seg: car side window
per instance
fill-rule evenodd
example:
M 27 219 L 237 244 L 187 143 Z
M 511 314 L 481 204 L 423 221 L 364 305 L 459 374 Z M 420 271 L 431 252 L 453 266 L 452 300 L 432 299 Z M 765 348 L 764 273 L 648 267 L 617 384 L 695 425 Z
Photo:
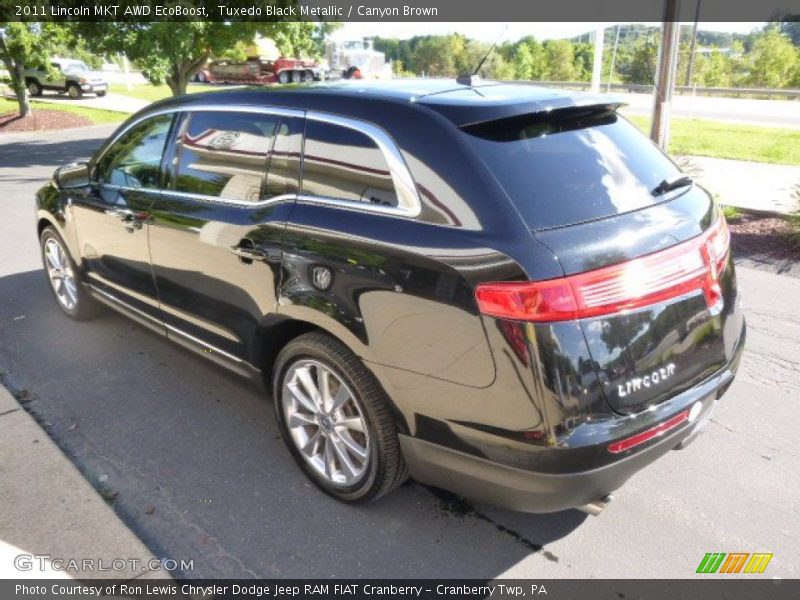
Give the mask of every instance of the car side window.
M 135 188 L 155 189 L 159 187 L 160 166 L 172 119 L 172 115 L 159 115 L 146 120 L 134 126 L 122 135 L 101 158 L 96 167 L 95 173 L 99 182 L 112 185 Z
M 177 139 L 176 160 L 177 168 L 173 185 L 176 191 L 222 198 L 255 202 L 260 200 L 267 168 L 267 159 L 274 140 L 279 117 L 273 115 L 241 112 L 210 111 L 206 112 L 192 112 L 184 123 Z
M 270 159 L 267 177 L 266 198 L 287 194 L 298 194 L 300 182 L 301 154 L 303 130 L 303 119 L 292 117 L 283 117 L 277 131 L 275 140 Z
M 399 203 L 390 170 L 383 153 L 372 138 L 363 133 L 347 127 L 308 119 L 306 125 L 306 132 L 303 159 L 303 194 L 359 202 L 382 206 L 396 207 Z

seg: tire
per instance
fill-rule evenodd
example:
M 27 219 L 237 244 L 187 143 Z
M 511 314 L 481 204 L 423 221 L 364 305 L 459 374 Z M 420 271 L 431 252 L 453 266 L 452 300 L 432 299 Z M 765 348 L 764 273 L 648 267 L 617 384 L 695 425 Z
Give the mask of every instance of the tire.
M 28 92 L 31 96 L 35 96 L 37 97 L 42 95 L 43 89 L 41 85 L 37 81 L 33 80 L 29 80 L 27 83 L 27 88 Z
M 97 97 L 102 97 L 106 96 L 107 92 L 108 91 L 100 91 L 96 92 L 96 94 Z
M 74 83 L 70 83 L 67 87 L 66 91 L 69 97 L 73 99 L 77 99 L 81 98 L 83 93 L 81 89 L 78 85 Z
M 299 336 L 286 345 L 279 354 L 274 365 L 272 390 L 277 421 L 285 443 L 297 463 L 311 481 L 326 493 L 346 503 L 361 503 L 377 499 L 399 486 L 408 476 L 399 445 L 396 428 L 387 396 L 373 375 L 356 355 L 339 341 L 323 333 L 313 332 Z M 318 410 L 319 406 L 312 401 L 314 395 L 302 382 L 309 379 L 321 389 L 324 380 L 320 373 L 328 370 L 327 379 L 330 391 L 327 412 Z M 340 407 L 332 408 L 337 401 Z
M 278 79 L 279 83 L 284 84 L 285 84 L 289 83 L 290 79 L 290 75 L 288 71 L 281 71 L 278 75 Z
M 301 71 L 292 71 L 291 76 L 291 81 L 296 84 L 301 83 L 304 81 L 304 73 Z
M 305 83 L 309 83 L 314 81 L 314 73 L 311 71 L 304 71 L 302 75 L 302 81 Z
M 62 238 L 52 226 L 46 226 L 43 231 L 40 238 L 41 254 L 49 287 L 59 307 L 69 317 L 75 320 L 85 320 L 94 316 L 98 311 L 98 305 L 83 287 L 78 277 L 78 271 L 72 259 Z M 53 250 L 57 247 L 60 251 L 61 260 L 57 259 Z M 61 295 L 58 290 L 64 290 Z

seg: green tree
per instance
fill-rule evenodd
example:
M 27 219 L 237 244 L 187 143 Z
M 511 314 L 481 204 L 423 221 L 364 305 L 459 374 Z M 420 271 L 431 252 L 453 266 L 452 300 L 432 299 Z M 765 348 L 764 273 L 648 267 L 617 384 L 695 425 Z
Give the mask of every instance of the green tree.
M 49 65 L 51 41 L 64 41 L 65 26 L 53 23 L 0 22 L 0 59 L 9 73 L 11 84 L 17 99 L 20 117 L 30 116 L 31 110 L 23 71 L 27 68 Z
M 776 27 L 769 27 L 756 37 L 749 59 L 749 74 L 746 80 L 748 84 L 758 87 L 779 88 L 786 87 L 792 80 L 796 64 L 798 59 L 796 50 L 790 38 Z
M 544 47 L 547 58 L 547 79 L 554 81 L 572 81 L 576 75 L 574 49 L 573 44 L 568 40 L 549 40 L 544 43 Z
M 435 77 L 452 76 L 455 72 L 455 63 L 453 54 L 450 51 L 450 44 L 446 37 L 442 36 L 426 36 L 420 40 L 415 49 L 414 54 L 414 63 L 416 72 Z

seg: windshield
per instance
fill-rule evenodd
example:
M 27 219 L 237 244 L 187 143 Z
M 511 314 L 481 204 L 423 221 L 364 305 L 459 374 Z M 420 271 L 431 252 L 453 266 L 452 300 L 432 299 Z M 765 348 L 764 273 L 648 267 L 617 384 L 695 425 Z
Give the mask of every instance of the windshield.
M 81 61 L 74 61 L 76 62 L 64 63 L 62 67 L 63 72 L 68 73 L 83 73 L 89 71 L 89 67 L 85 63 Z
M 479 155 L 489 167 L 532 229 L 545 229 L 612 216 L 646 207 L 674 197 L 675 193 L 654 197 L 651 191 L 664 181 L 670 181 L 682 175 L 676 166 L 634 126 L 612 110 L 605 107 L 573 108 L 539 114 L 531 114 L 465 127 L 464 132 Z

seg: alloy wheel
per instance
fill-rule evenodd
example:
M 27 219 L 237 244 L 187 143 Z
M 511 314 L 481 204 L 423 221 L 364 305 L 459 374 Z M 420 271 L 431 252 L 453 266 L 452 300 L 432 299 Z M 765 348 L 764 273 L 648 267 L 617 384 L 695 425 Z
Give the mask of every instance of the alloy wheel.
M 78 301 L 78 292 L 77 285 L 72 267 L 65 251 L 57 240 L 50 238 L 45 242 L 44 254 L 45 258 L 45 264 L 49 278 L 57 299 L 61 306 L 68 311 L 72 311 L 76 308 Z
M 357 483 L 367 470 L 370 457 L 370 440 L 366 421 L 352 391 L 332 369 L 317 360 L 301 359 L 292 364 L 287 370 L 283 383 L 281 400 L 286 426 L 293 442 L 299 453 L 315 472 L 327 482 L 335 486 L 347 487 Z

